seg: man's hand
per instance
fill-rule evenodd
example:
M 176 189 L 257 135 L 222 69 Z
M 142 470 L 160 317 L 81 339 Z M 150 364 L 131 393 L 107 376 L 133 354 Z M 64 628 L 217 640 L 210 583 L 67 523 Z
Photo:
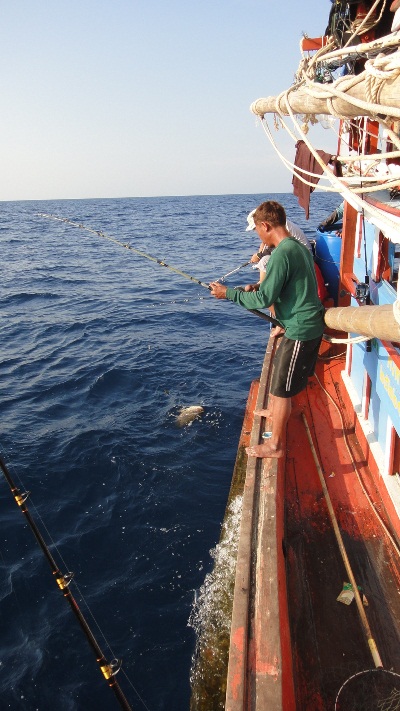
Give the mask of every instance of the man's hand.
M 258 291 L 259 287 L 259 283 L 255 283 L 257 284 L 249 284 L 244 287 L 244 291 L 247 292 L 253 292 Z
M 270 333 L 270 337 L 272 338 L 276 338 L 281 336 L 285 333 L 285 329 L 283 327 L 279 326 L 275 326 L 271 331 Z
M 226 298 L 226 294 L 227 288 L 226 286 L 218 282 L 211 282 L 210 284 L 211 290 L 211 294 L 217 298 L 220 299 L 224 299 Z

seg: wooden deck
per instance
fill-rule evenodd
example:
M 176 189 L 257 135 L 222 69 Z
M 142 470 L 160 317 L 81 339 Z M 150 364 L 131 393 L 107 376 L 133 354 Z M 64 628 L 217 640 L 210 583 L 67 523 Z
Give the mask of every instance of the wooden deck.
M 340 391 L 341 373 L 344 367 L 344 356 L 338 358 L 332 347 L 324 344 L 315 377 L 310 380 L 306 391 L 295 398 L 287 432 L 286 458 L 281 460 L 248 460 L 233 610 L 226 704 L 227 711 L 280 711 L 323 711 L 335 708 L 336 696 L 346 680 L 362 671 L 375 668 L 355 601 L 348 605 L 338 602 L 337 598 L 348 578 L 313 457 L 302 415 L 306 418 L 353 573 L 367 605 L 364 609 L 384 668 L 400 674 L 400 557 L 397 537 L 399 522 L 381 498 L 360 446 L 355 437 L 351 412 L 347 415 Z M 267 399 L 271 351 L 269 346 L 261 377 L 257 407 L 263 407 Z M 251 436 L 251 444 L 258 443 L 264 423 L 255 416 Z M 400 694 L 400 677 L 390 676 Z

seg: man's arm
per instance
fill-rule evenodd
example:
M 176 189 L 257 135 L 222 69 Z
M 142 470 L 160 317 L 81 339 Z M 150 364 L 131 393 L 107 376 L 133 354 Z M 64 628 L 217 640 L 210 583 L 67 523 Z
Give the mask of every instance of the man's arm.
M 288 279 L 289 267 L 286 256 L 278 254 L 276 260 L 271 256 L 267 266 L 266 276 L 260 283 L 257 291 L 247 292 L 239 291 L 228 288 L 225 297 L 234 302 L 239 304 L 248 309 L 253 309 L 268 308 L 275 303 L 282 291 Z

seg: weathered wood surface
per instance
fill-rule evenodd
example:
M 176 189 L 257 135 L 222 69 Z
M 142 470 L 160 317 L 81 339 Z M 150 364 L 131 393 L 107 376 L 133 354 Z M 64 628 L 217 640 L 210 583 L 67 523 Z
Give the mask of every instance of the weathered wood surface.
M 295 113 L 304 114 L 336 114 L 344 118 L 353 118 L 357 116 L 375 116 L 374 111 L 357 105 L 351 100 L 367 102 L 369 93 L 366 79 L 348 89 L 347 93 L 350 99 L 348 102 L 345 98 L 333 97 L 332 102 L 334 113 L 330 108 L 328 98 L 319 98 L 311 93 L 306 87 L 302 87 L 297 90 L 289 91 L 288 98 L 291 110 Z M 389 116 L 394 119 L 400 119 L 400 76 L 385 80 L 381 85 L 377 94 L 376 102 L 382 106 L 381 114 Z M 268 113 L 282 113 L 289 116 L 285 98 L 280 95 L 257 99 L 251 104 L 250 109 L 256 115 L 263 116 Z M 319 92 L 325 92 L 331 88 L 336 88 L 342 92 L 346 91 L 346 81 L 339 80 L 328 85 L 313 84 L 312 90 L 313 94 Z M 350 77 L 348 82 L 353 81 L 355 77 Z M 390 108 L 390 113 L 385 110 Z
M 393 304 L 388 305 L 374 306 L 339 307 L 327 309 L 325 313 L 325 323 L 328 327 L 342 332 L 355 333 L 360 335 L 396 343 L 400 343 L 400 324 L 395 317 Z
M 260 483 L 267 475 L 262 471 L 261 459 L 249 458 L 243 496 L 243 507 L 237 558 L 235 588 L 233 605 L 225 711 L 243 711 L 248 708 L 273 709 L 277 711 L 283 711 L 282 704 L 280 647 L 278 590 L 269 598 L 268 605 L 275 628 L 273 632 L 268 628 L 269 647 L 262 649 L 262 665 L 257 664 L 261 651 L 252 641 L 254 595 L 259 596 L 263 589 L 255 581 L 255 569 L 260 573 L 260 562 L 256 560 L 259 552 L 259 538 L 258 527 L 259 513 Z M 256 409 L 265 408 L 269 388 L 270 363 L 273 356 L 275 339 L 270 339 L 264 361 L 256 405 Z M 263 514 L 268 510 L 268 518 L 276 525 L 276 520 L 271 513 L 271 508 L 275 514 L 275 507 L 277 480 L 277 460 L 271 459 L 268 463 L 268 491 L 269 505 L 264 507 Z M 278 543 L 274 527 L 268 534 L 264 531 L 264 536 L 270 536 L 268 561 L 263 554 L 262 559 L 269 567 L 268 575 L 263 569 L 263 581 L 265 575 L 277 579 L 276 557 L 272 552 L 277 550 Z M 259 444 L 261 436 L 261 418 L 257 414 L 254 418 L 250 441 L 252 445 Z M 255 617 L 258 617 L 259 609 L 256 601 Z

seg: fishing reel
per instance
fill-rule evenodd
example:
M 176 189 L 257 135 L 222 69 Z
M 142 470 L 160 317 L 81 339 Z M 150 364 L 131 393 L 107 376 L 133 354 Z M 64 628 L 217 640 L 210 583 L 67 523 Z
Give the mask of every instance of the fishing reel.
M 360 283 L 358 283 L 355 287 L 355 295 L 356 299 L 362 303 L 364 303 L 368 300 L 370 291 L 369 289 L 369 285 L 364 282 Z
M 361 304 L 365 304 L 368 301 L 370 292 L 368 283 L 362 282 L 355 285 L 355 289 L 354 294 L 349 292 L 344 289 L 340 291 L 340 297 L 347 295 L 352 296 L 350 297 L 357 299 Z

